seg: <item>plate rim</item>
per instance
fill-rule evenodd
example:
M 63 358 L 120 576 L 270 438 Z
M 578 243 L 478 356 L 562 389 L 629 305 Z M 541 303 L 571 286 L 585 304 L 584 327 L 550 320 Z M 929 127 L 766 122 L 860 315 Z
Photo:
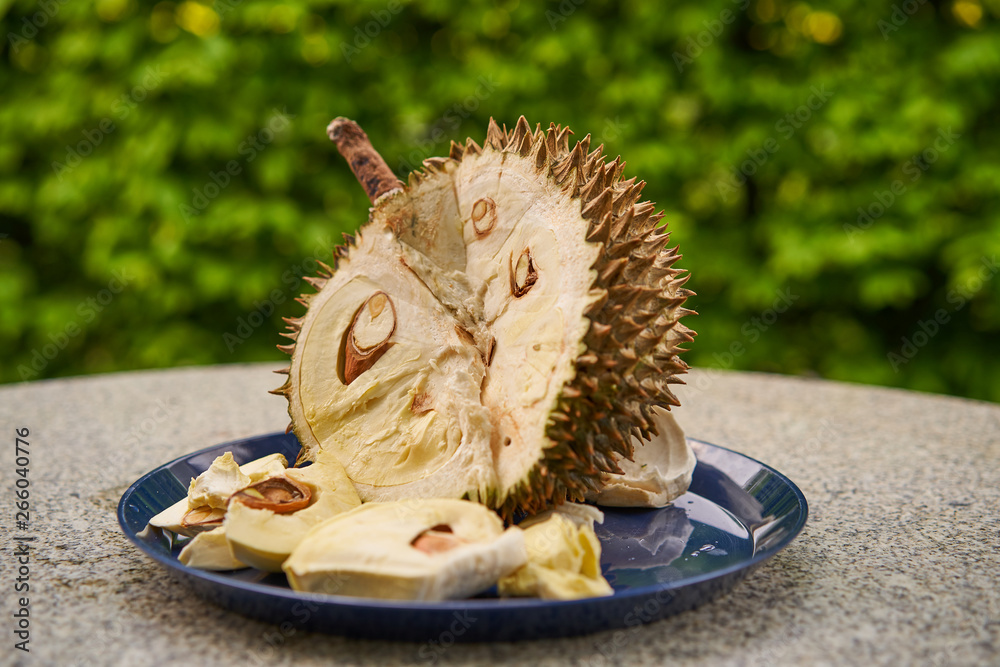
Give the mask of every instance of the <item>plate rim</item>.
M 221 442 L 180 456 L 156 467 L 139 477 L 123 492 L 116 509 L 119 527 L 132 544 L 146 556 L 181 575 L 194 577 L 206 582 L 240 590 L 245 593 L 271 595 L 293 601 L 304 601 L 380 610 L 451 612 L 498 609 L 510 612 L 523 609 L 583 607 L 610 600 L 623 601 L 632 598 L 644 599 L 661 593 L 696 585 L 743 571 L 749 572 L 776 555 L 800 535 L 807 522 L 809 513 L 808 501 L 799 487 L 783 473 L 757 459 L 727 447 L 685 436 L 689 442 L 720 450 L 756 463 L 778 477 L 795 495 L 800 511 L 799 518 L 780 539 L 746 559 L 719 569 L 667 583 L 660 583 L 614 591 L 614 595 L 570 600 L 547 600 L 539 598 L 470 598 L 432 602 L 409 601 L 301 592 L 229 577 L 220 573 L 188 567 L 176 559 L 151 550 L 126 523 L 125 512 L 128 500 L 152 476 L 176 464 L 224 447 L 260 440 L 291 435 L 286 432 L 277 431 Z

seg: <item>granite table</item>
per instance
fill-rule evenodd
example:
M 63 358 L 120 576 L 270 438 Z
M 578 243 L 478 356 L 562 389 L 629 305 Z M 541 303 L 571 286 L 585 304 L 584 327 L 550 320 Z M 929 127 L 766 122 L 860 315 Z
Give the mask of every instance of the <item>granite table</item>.
M 147 471 L 178 456 L 230 439 L 282 430 L 288 424 L 283 399 L 265 393 L 280 382 L 268 363 L 136 372 L 0 386 L 0 423 L 4 428 L 2 549 L 3 627 L 0 664 L 49 665 L 332 665 L 404 664 L 645 665 L 1000 665 L 1000 406 L 961 399 L 807 379 L 720 371 L 694 371 L 680 393 L 684 407 L 675 412 L 689 436 L 736 449 L 776 467 L 799 485 L 810 502 L 810 520 L 799 539 L 716 602 L 650 625 L 574 638 L 532 642 L 456 645 L 430 656 L 417 644 L 362 641 L 279 629 L 205 603 L 138 551 L 120 532 L 115 516 L 116 503 L 130 483 Z M 14 535 L 15 432 L 29 428 L 33 547 L 30 578 L 30 654 L 15 649 Z

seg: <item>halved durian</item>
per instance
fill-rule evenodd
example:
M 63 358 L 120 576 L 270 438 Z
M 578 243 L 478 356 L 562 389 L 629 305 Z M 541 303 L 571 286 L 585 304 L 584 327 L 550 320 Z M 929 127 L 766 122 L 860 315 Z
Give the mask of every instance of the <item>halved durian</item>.
M 283 567 L 292 588 L 298 591 L 379 598 L 432 601 L 468 597 L 492 586 L 503 576 L 522 566 L 527 558 L 522 531 L 516 527 L 506 529 L 495 512 L 477 503 L 450 499 L 417 499 L 385 503 L 373 502 L 324 522 L 311 531 L 290 556 Z
M 545 599 L 574 599 L 612 595 L 613 591 L 602 573 L 600 565 L 601 546 L 594 530 L 594 522 L 603 523 L 603 513 L 591 506 L 568 503 L 521 522 L 529 561 L 521 568 L 499 581 L 498 589 L 502 596 L 533 596 Z
M 270 477 L 258 484 L 272 483 L 272 491 L 257 494 L 266 499 L 270 496 L 270 504 L 261 503 L 259 498 L 242 498 L 252 487 L 232 496 L 224 521 L 226 536 L 235 557 L 246 564 L 266 571 L 279 572 L 283 563 L 310 529 L 331 517 L 360 505 L 361 501 L 343 468 L 331 453 L 321 453 L 310 467 L 285 469 L 283 475 Z M 289 511 L 285 496 L 293 496 L 304 489 L 307 496 L 307 506 Z M 285 488 L 279 488 L 283 479 Z
M 337 265 L 308 280 L 319 292 L 301 297 L 308 313 L 289 322 L 293 345 L 279 346 L 292 355 L 288 381 L 275 392 L 286 396 L 293 429 L 302 445 L 302 460 L 313 460 L 321 450 L 335 453 L 365 501 L 426 497 L 465 497 L 495 507 L 508 519 L 518 511 L 537 512 L 566 500 L 578 501 L 601 487 L 603 473 L 620 473 L 619 461 L 632 455 L 633 437 L 646 441 L 657 433 L 652 407 L 679 405 L 670 388 L 687 368 L 678 355 L 695 334 L 679 321 L 686 315 L 687 277 L 674 265 L 681 255 L 666 245 L 668 236 L 652 203 L 639 201 L 644 182 L 623 178 L 623 160 L 605 161 L 601 146 L 591 151 L 589 135 L 570 148 L 568 128 L 532 128 L 522 116 L 511 131 L 490 122 L 485 143 L 453 144 L 450 157 L 430 159 L 402 185 L 353 121 L 335 119 L 328 131 L 373 201 L 369 222 L 337 252 Z

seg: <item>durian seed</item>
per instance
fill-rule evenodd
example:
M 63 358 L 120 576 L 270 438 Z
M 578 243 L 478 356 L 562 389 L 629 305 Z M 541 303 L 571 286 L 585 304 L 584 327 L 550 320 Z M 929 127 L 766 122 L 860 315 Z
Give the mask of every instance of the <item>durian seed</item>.
M 537 270 L 535 269 L 529 248 L 525 248 L 514 265 L 511 257 L 511 264 L 512 264 L 510 277 L 512 294 L 515 298 L 519 298 L 525 295 L 535 283 L 538 278 Z
M 308 486 L 284 476 L 276 476 L 265 479 L 242 490 L 230 497 L 230 502 L 239 502 L 253 509 L 266 509 L 279 514 L 291 513 L 309 506 L 312 494 Z
M 192 531 L 203 531 L 210 530 L 222 525 L 223 520 L 225 513 L 225 509 L 215 508 L 205 505 L 191 510 L 182 518 L 181 523 L 182 526 Z
M 451 550 L 467 542 L 454 535 L 451 527 L 445 524 L 438 524 L 422 532 L 411 541 L 411 546 L 428 554 L 433 554 Z
M 493 229 L 497 223 L 496 205 L 493 199 L 489 197 L 485 197 L 476 201 L 472 210 L 472 220 L 475 233 L 480 238 L 487 236 Z
M 379 291 L 374 294 L 359 308 L 346 332 L 341 357 L 342 366 L 341 379 L 345 385 L 349 385 L 363 373 L 372 367 L 390 347 L 389 340 L 394 332 L 396 324 L 396 315 L 393 301 L 383 292 Z

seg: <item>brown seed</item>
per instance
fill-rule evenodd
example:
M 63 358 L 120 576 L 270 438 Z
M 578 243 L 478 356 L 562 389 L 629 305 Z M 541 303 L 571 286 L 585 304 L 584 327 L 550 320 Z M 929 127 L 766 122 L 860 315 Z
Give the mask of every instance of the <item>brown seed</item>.
M 195 532 L 200 532 L 210 530 L 222 525 L 223 520 L 225 513 L 225 509 L 215 508 L 205 505 L 191 510 L 182 518 L 181 525 L 188 530 Z
M 454 535 L 451 527 L 445 524 L 438 524 L 422 532 L 411 541 L 411 545 L 416 549 L 429 554 L 439 553 L 451 550 L 467 542 Z
M 258 482 L 236 493 L 230 498 L 230 502 L 239 502 L 253 509 L 267 509 L 279 514 L 291 513 L 308 506 L 312 495 L 309 487 L 284 476 L 276 476 Z
M 372 367 L 391 345 L 389 341 L 396 327 L 396 315 L 393 301 L 383 292 L 379 291 L 372 295 L 356 312 L 346 332 L 342 346 L 340 378 L 345 385 L 349 385 L 363 373 Z
M 484 197 L 475 202 L 472 209 L 472 219 L 474 230 L 477 236 L 481 238 L 487 236 L 493 229 L 496 225 L 497 221 L 496 205 L 493 199 L 489 197 Z
M 515 264 L 511 255 L 510 277 L 511 291 L 515 298 L 519 298 L 525 295 L 535 283 L 539 277 L 534 265 L 529 249 L 525 247 Z

